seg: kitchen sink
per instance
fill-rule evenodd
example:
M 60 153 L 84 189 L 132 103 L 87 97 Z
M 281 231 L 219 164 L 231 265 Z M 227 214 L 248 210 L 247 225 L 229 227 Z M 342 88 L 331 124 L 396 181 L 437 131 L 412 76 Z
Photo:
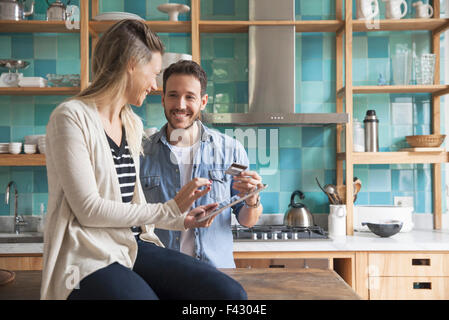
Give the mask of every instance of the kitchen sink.
M 37 232 L 24 232 L 19 234 L 9 233 L 0 233 L 0 243 L 43 243 L 43 233 Z

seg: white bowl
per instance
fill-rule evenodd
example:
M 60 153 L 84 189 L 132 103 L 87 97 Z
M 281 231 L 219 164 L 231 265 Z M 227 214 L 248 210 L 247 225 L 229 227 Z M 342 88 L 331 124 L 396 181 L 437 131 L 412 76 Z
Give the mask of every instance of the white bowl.
M 172 64 L 177 62 L 181 60 L 192 60 L 192 55 L 180 53 L 169 52 L 165 52 L 162 57 L 162 61 L 161 72 L 157 75 L 156 79 L 158 88 L 162 88 L 163 84 L 163 73 L 165 70 L 167 68 Z

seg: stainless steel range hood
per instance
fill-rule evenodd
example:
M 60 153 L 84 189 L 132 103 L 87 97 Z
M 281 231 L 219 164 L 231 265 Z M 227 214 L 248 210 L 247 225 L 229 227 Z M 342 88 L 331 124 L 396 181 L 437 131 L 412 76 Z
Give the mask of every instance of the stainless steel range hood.
M 250 126 L 265 125 L 287 126 L 302 125 L 322 125 L 348 122 L 348 115 L 344 113 L 295 113 L 295 26 L 249 26 L 249 100 L 248 113 L 202 113 L 203 122 L 218 125 Z M 249 20 L 294 20 L 294 0 L 249 0 Z

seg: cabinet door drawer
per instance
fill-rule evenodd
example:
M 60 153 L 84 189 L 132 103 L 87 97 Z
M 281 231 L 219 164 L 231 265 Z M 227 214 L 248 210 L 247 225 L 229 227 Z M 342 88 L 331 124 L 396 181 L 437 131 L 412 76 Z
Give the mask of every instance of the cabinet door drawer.
M 449 276 L 449 254 L 436 254 L 414 253 L 369 253 L 369 275 L 372 276 Z
M 429 299 L 436 300 L 445 300 L 449 299 L 449 277 L 369 277 L 369 294 L 370 300 L 425 300 Z

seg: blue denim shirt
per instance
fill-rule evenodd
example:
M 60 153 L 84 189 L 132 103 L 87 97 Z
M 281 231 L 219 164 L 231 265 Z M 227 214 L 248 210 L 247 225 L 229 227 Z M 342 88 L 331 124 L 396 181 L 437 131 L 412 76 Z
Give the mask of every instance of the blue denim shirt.
M 200 122 L 201 131 L 200 140 L 200 145 L 193 161 L 192 178 L 201 177 L 212 180 L 212 187 L 210 192 L 196 201 L 193 206 L 194 207 L 215 202 L 221 202 L 239 193 L 232 188 L 233 178 L 223 172 L 234 162 L 249 166 L 249 160 L 242 144 L 236 140 L 215 130 L 209 129 Z M 166 135 L 167 123 L 159 132 L 151 136 L 144 144 L 144 155 L 141 159 L 140 177 L 144 193 L 148 203 L 165 202 L 173 198 L 180 189 L 180 176 L 179 169 L 175 156 L 171 151 Z M 227 209 L 217 216 L 209 228 L 195 228 L 194 233 L 195 241 L 194 246 L 195 258 L 207 262 L 216 267 L 225 268 L 231 268 L 235 267 L 233 256 L 233 242 L 231 226 L 231 209 Z M 155 232 L 166 247 L 180 251 L 180 244 L 181 232 L 157 229 L 157 224 Z M 237 217 L 243 203 L 232 206 L 232 211 Z

